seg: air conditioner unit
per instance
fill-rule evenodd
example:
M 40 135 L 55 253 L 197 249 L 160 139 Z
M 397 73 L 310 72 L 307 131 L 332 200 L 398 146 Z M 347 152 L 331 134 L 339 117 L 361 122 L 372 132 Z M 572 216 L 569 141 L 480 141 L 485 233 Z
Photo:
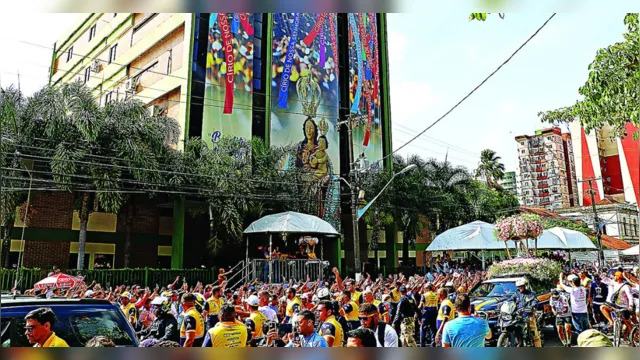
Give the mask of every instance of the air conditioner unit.
M 95 73 L 97 73 L 101 71 L 102 67 L 102 65 L 100 61 L 95 59 L 91 66 L 91 71 Z
M 131 93 L 135 93 L 139 84 L 139 78 L 135 77 L 137 78 L 130 78 L 126 81 L 125 85 L 125 89 L 126 91 Z

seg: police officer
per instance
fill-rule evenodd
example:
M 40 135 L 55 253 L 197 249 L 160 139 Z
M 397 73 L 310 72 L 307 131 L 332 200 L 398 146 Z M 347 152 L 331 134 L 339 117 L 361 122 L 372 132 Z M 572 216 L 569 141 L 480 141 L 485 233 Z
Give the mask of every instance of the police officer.
M 517 310 L 524 310 L 523 317 L 529 321 L 529 328 L 533 337 L 533 343 L 534 347 L 541 347 L 541 341 L 537 327 L 537 324 L 535 312 L 538 301 L 536 293 L 528 288 L 528 280 L 524 279 L 518 279 L 516 282 L 518 292 L 512 296 L 511 300 L 515 301 Z
M 435 346 L 435 336 L 437 332 L 436 323 L 438 312 L 438 295 L 435 291 L 433 284 L 429 282 L 425 287 L 426 291 L 422 296 L 420 307 L 422 311 L 420 334 L 421 347 L 427 347 L 427 341 L 431 347 Z
M 415 317 L 418 311 L 415 301 L 412 297 L 407 296 L 407 290 L 405 286 L 400 286 L 399 291 L 401 296 L 392 326 L 396 331 L 401 330 L 400 336 L 403 347 L 417 347 L 415 339 Z
M 153 299 L 151 303 L 152 309 L 156 317 L 152 323 L 148 328 L 137 333 L 140 339 L 144 340 L 152 338 L 161 341 L 170 341 L 179 342 L 179 335 L 178 322 L 171 312 L 171 300 L 161 296 Z

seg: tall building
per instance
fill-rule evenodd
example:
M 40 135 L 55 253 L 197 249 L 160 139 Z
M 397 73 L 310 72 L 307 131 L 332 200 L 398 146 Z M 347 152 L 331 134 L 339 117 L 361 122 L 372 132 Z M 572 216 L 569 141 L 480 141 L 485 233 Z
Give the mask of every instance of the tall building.
M 283 171 L 293 167 L 303 167 L 327 183 L 316 190 L 319 200 L 318 215 L 331 222 L 345 234 L 343 242 L 337 241 L 336 248 L 324 247 L 325 259 L 354 259 L 350 202 L 342 201 L 348 189 L 340 186 L 339 177 L 347 176 L 350 169 L 350 145 L 355 156 L 374 168 L 390 164 L 391 158 L 382 159 L 392 151 L 386 15 L 373 13 L 173 13 L 94 13 L 81 16 L 56 43 L 53 51 L 50 82 L 53 86 L 75 81 L 86 82 L 101 105 L 118 100 L 132 98 L 144 102 L 153 112 L 177 119 L 182 134 L 178 149 L 183 148 L 185 139 L 201 137 L 213 148 L 222 135 L 246 140 L 257 136 L 272 145 L 290 146 L 295 149 L 281 166 Z M 159 267 L 190 268 L 213 264 L 207 257 L 208 223 L 206 217 L 187 216 L 188 209 L 202 199 L 165 200 L 160 206 L 152 201 L 136 203 L 136 217 L 133 222 L 131 267 Z M 24 252 L 24 265 L 30 267 L 72 267 L 78 255 L 78 215 L 74 208 L 74 193 L 40 193 L 33 202 L 39 215 L 24 232 L 25 242 L 11 242 L 12 257 Z M 89 219 L 85 263 L 89 268 L 123 266 L 124 235 L 121 215 L 93 212 Z M 391 231 L 376 253 L 367 255 L 367 230 L 361 221 L 361 258 L 395 267 L 401 246 L 398 234 Z M 336 122 L 353 116 L 357 119 L 353 132 L 337 131 Z M 225 260 L 232 264 L 244 258 L 245 250 L 228 252 Z M 427 245 L 418 243 L 411 251 L 422 251 Z
M 594 201 L 599 202 L 609 196 L 619 202 L 625 202 L 633 204 L 637 207 L 640 202 L 640 140 L 633 140 L 633 133 L 638 131 L 638 127 L 629 122 L 625 127 L 627 135 L 622 138 L 613 132 L 611 127 L 606 125 L 587 134 L 579 121 L 573 121 L 569 127 L 572 137 L 577 140 L 573 142 L 573 150 L 577 160 L 576 167 L 578 179 L 583 180 L 593 179 L 592 184 L 594 192 Z M 592 204 L 589 182 L 584 181 L 577 187 L 579 204 L 583 206 L 588 206 Z
M 517 194 L 517 185 L 516 174 L 515 170 L 510 172 L 505 172 L 504 177 L 499 183 L 504 190 L 509 192 L 513 194 L 515 197 Z
M 573 150 L 571 143 L 571 135 L 567 133 L 563 134 L 560 128 L 553 127 L 537 131 L 533 136 L 521 135 L 514 138 L 518 143 L 518 150 L 520 182 L 520 201 L 521 205 L 540 207 L 551 209 L 570 207 L 577 203 L 575 167 L 574 163 Z

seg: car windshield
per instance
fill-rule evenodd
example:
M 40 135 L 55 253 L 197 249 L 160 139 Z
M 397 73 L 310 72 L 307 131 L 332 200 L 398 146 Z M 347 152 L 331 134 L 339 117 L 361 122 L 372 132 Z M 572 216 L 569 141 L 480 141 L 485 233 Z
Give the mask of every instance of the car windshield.
M 472 297 L 501 297 L 513 295 L 517 290 L 514 282 L 487 282 L 482 284 L 472 291 L 470 295 Z
M 62 337 L 71 347 L 84 347 L 87 341 L 96 336 L 105 336 L 112 340 L 116 346 L 135 346 L 129 326 L 124 322 L 124 318 L 113 309 L 82 307 L 77 307 L 72 310 L 65 306 L 63 307 L 53 307 L 56 314 L 56 322 L 53 329 L 57 336 Z M 25 321 L 21 316 L 20 318 L 15 318 L 17 335 L 15 339 L 16 343 L 11 342 L 11 347 L 26 347 L 30 346 L 24 333 Z M 4 325 L 7 319 L 3 318 L 2 322 Z

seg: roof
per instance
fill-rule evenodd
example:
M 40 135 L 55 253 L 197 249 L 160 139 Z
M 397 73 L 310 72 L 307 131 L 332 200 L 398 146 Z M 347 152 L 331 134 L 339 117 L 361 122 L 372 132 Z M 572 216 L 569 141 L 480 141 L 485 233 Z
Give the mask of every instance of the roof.
M 521 211 L 538 215 L 547 218 L 568 219 L 556 213 L 546 209 L 542 208 L 524 206 L 520 206 Z
M 601 238 L 603 246 L 613 250 L 625 250 L 630 248 L 634 246 L 622 240 L 603 234 L 602 233 Z
M 596 205 L 605 205 L 614 204 L 618 204 L 621 203 L 612 198 L 608 196 L 605 196 L 605 198 L 597 202 L 596 201 Z

